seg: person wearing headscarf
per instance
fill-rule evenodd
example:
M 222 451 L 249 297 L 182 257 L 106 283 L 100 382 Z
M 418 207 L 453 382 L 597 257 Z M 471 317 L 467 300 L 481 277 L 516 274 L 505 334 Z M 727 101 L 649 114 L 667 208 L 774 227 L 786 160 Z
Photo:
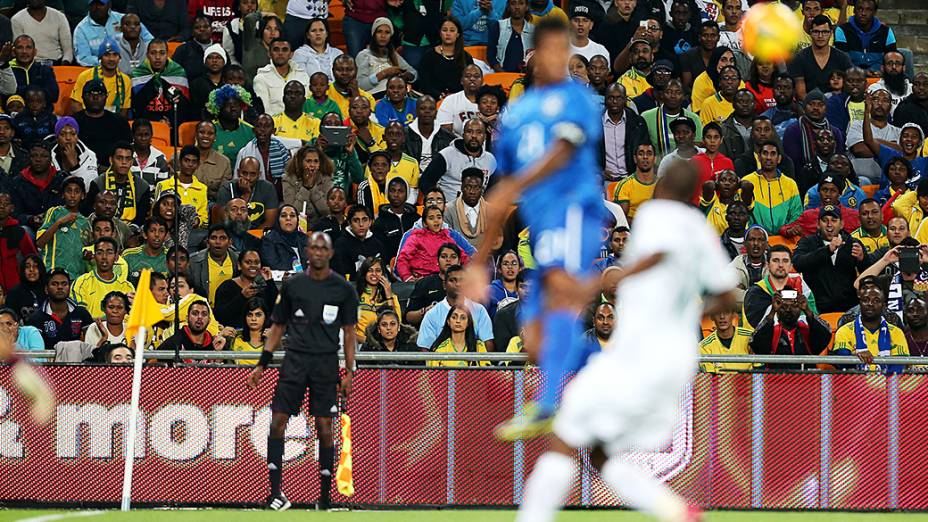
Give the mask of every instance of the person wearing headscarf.
M 55 168 L 69 176 L 78 176 L 85 182 L 85 189 L 89 191 L 91 182 L 99 175 L 97 157 L 95 153 L 78 138 L 80 129 L 76 120 L 70 116 L 63 116 L 57 120 L 54 129 L 54 144 L 51 149 L 52 161 Z
M 298 226 L 299 220 L 298 210 L 292 204 L 283 204 L 280 208 L 277 221 L 274 227 L 262 238 L 261 257 L 264 265 L 274 270 L 296 271 L 298 267 L 307 267 L 306 247 L 308 242 L 306 232 L 300 230 Z

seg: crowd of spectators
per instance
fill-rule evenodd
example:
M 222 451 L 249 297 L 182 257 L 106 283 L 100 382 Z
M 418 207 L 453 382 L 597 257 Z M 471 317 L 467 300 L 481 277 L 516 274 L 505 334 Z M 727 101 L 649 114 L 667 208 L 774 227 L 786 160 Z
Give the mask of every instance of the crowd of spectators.
M 788 63 L 763 63 L 742 51 L 740 18 L 757 0 L 355 0 L 335 19 L 327 1 L 179 0 L 29 0 L 0 16 L 0 285 L 0 327 L 12 329 L 21 350 L 55 349 L 59 360 L 131 361 L 135 340 L 125 338 L 125 322 L 142 269 L 152 270 L 151 289 L 167 318 L 149 334 L 145 349 L 260 351 L 280 280 L 306 267 L 306 232 L 325 231 L 335 244 L 331 268 L 355 284 L 361 305 L 357 334 L 362 351 L 521 352 L 520 303 L 529 291 L 526 274 L 534 268 L 531 234 L 520 215 L 547 210 L 527 204 L 510 214 L 494 256 L 489 301 L 480 304 L 459 295 L 463 267 L 481 244 L 488 222 L 485 195 L 500 175 L 493 147 L 508 106 L 533 87 L 533 29 L 540 19 L 559 18 L 570 27 L 570 80 L 588 85 L 602 107 L 601 173 L 603 186 L 603 247 L 595 268 L 602 272 L 603 292 L 589 308 L 587 335 L 603 344 L 622 318 L 611 287 L 638 209 L 652 198 L 655 184 L 673 160 L 692 160 L 702 184 L 691 202 L 705 213 L 739 276 L 739 310 L 714 316 L 701 347 L 706 354 L 857 354 L 865 365 L 876 355 L 926 354 L 928 350 L 928 157 L 928 72 L 914 73 L 912 52 L 897 47 L 893 30 L 879 19 L 877 0 L 785 0 L 803 22 L 802 41 Z M 70 64 L 83 67 L 69 92 L 56 76 Z M 751 369 L 750 363 L 704 365 L 711 372 Z

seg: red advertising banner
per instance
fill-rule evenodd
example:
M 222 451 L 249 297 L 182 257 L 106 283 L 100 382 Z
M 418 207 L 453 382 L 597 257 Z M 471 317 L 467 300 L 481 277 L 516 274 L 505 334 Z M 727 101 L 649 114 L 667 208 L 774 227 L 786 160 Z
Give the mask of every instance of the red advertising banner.
M 928 509 L 928 375 L 700 375 L 680 400 L 680 416 L 672 440 L 659 452 L 629 452 L 629 457 L 696 502 L 718 508 L 873 509 Z M 335 494 L 332 500 L 363 505 L 514 505 L 520 501 L 524 481 L 545 444 L 541 441 L 511 444 L 496 442 L 490 435 L 493 426 L 511 416 L 538 385 L 535 371 L 359 370 L 350 402 L 353 435 L 355 495 L 350 500 Z M 145 368 L 143 377 L 132 501 L 141 504 L 255 504 L 267 497 L 266 441 L 270 418 L 269 406 L 277 375 L 271 370 L 258 390 L 246 388 L 247 368 Z M 1 366 L 0 375 L 0 501 L 118 503 L 121 491 L 131 374 L 131 367 L 45 367 L 59 398 L 56 421 L 42 429 L 31 424 L 22 399 L 10 384 L 10 367 Z M 285 443 L 284 491 L 294 503 L 312 503 L 318 496 L 317 450 L 311 417 L 292 418 Z M 597 506 L 620 504 L 582 455 L 580 479 L 571 496 L 571 504 Z

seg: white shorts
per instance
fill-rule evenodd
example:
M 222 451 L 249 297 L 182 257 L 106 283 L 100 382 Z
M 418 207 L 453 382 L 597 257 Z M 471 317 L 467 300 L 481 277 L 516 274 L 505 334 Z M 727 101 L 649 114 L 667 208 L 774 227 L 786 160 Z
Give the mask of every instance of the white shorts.
M 615 353 L 601 353 L 590 361 L 565 388 L 562 403 L 554 421 L 553 433 L 572 448 L 602 445 L 608 456 L 634 449 L 648 451 L 662 449 L 669 440 L 680 417 L 680 397 L 695 373 L 695 353 L 690 364 L 685 361 L 671 361 L 661 358 L 650 358 L 647 366 L 635 364 L 630 365 Z

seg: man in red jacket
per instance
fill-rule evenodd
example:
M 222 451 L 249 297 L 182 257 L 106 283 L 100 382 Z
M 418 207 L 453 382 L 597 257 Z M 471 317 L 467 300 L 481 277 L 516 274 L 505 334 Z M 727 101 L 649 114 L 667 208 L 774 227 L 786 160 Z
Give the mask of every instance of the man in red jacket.
M 0 286 L 7 293 L 20 283 L 19 273 L 19 262 L 28 255 L 38 253 L 31 238 L 26 231 L 12 215 L 14 208 L 10 194 L 6 193 L 0 193 Z
M 840 208 L 844 231 L 851 233 L 860 226 L 859 216 L 857 210 L 841 206 L 839 198 L 846 184 L 844 177 L 832 171 L 828 171 L 823 175 L 819 184 L 819 192 L 822 202 L 822 206 L 831 205 Z M 804 210 L 797 220 L 780 228 L 779 235 L 790 238 L 798 238 L 815 234 L 818 228 L 819 211 L 821 207 Z

